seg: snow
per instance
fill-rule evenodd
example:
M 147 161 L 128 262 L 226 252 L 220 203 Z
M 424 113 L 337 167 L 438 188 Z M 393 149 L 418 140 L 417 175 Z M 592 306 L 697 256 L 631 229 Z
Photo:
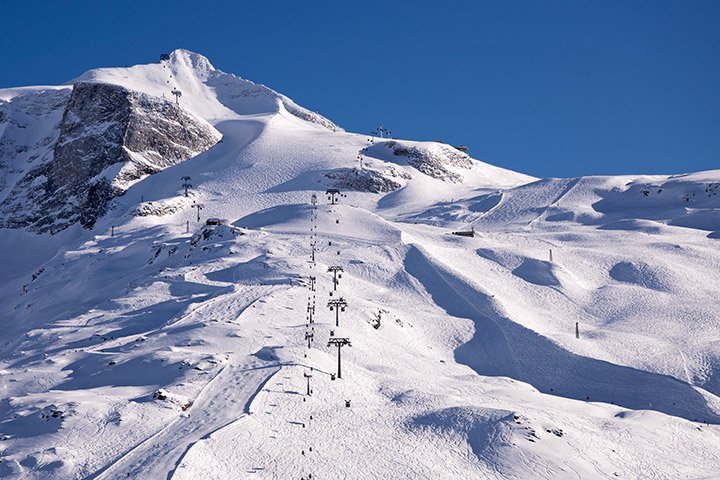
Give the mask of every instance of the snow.
M 344 132 L 322 117 L 292 114 L 287 97 L 215 69 L 205 57 L 179 49 L 168 62 L 87 72 L 80 80 L 113 83 L 157 97 L 181 89 L 180 106 L 212 124 L 224 138 L 208 151 L 135 182 L 90 231 L 74 226 L 55 235 L 33 235 L 21 230 L 2 229 L 0 255 L 5 269 L 0 290 L 3 326 L 0 336 L 0 478 L 106 479 L 349 478 L 713 478 L 720 469 L 720 277 L 720 250 L 712 232 L 720 231 L 720 170 L 683 175 L 537 179 L 467 158 L 467 166 L 452 165 L 447 144 L 393 140 L 460 178 L 430 175 L 383 145 L 385 140 Z M 399 190 L 374 194 L 349 181 L 337 205 L 329 205 L 324 192 L 332 183 L 325 173 L 355 168 L 362 149 L 370 172 L 395 172 Z M 342 350 L 342 379 L 331 379 L 337 368 L 337 349 L 327 346 L 330 333 L 353 342 Z M 337 326 L 326 302 L 341 297 L 349 303 Z M 341 265 L 345 271 L 335 292 L 328 266 Z M 472 226 L 478 234 L 473 238 L 450 235 L 451 231 Z M 183 197 L 182 176 L 192 176 L 189 197 Z M 209 216 L 223 219 L 223 226 L 203 226 Z M 308 325 L 308 305 L 315 305 L 315 323 Z M 309 276 L 317 277 L 317 290 L 309 290 Z M 316 209 L 309 202 L 313 192 L 320 199 Z M 198 223 L 194 204 L 204 205 Z M 312 374 L 309 397 L 304 374 Z M 304 332 L 314 335 L 309 349 Z

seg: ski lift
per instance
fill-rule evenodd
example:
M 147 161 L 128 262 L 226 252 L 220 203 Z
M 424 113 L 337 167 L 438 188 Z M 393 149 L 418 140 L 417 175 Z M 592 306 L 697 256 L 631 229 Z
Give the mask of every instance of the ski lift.
M 170 55 L 166 53 L 162 53 L 164 54 L 160 54 L 160 60 L 161 62 L 165 61 L 169 61 L 170 59 Z

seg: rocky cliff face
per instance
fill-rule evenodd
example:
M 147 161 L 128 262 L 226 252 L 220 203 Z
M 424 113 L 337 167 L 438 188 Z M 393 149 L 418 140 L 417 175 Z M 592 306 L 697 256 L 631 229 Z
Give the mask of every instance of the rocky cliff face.
M 184 111 L 168 100 L 128 90 L 120 86 L 101 83 L 80 82 L 74 85 L 65 106 L 59 126 L 59 135 L 44 160 L 29 166 L 6 192 L 0 207 L 0 226 L 12 228 L 24 227 L 34 231 L 55 233 L 77 222 L 90 228 L 99 217 L 106 213 L 113 197 L 121 194 L 137 180 L 194 156 L 208 149 L 220 140 L 221 135 L 205 121 Z

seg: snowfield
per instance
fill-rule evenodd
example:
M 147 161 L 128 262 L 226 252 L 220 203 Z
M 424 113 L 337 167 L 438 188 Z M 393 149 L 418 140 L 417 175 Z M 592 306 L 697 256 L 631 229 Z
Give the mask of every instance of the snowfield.
M 0 230 L 2 277 L 0 292 L 0 478 L 17 479 L 536 479 L 720 479 L 720 170 L 679 175 L 539 179 L 485 164 L 448 145 L 352 134 L 268 88 L 220 71 L 199 54 L 177 49 L 163 63 L 88 71 L 74 82 L 118 85 L 159 105 L 180 90 L 179 107 L 223 136 L 214 146 L 181 162 L 171 162 L 127 186 L 89 230 L 74 222 L 51 236 L 11 227 Z M 63 106 L 73 91 L 70 86 L 0 89 L 0 200 L 32 210 L 34 197 L 10 198 L 28 162 L 51 162 Z M 336 378 L 339 350 L 328 342 L 346 337 L 352 345 L 342 347 L 342 378 Z M 348 307 L 331 312 L 327 302 L 343 298 Z M 325 191 L 334 187 L 342 192 L 334 205 Z M 337 286 L 328 267 L 343 267 Z M 222 225 L 205 225 L 205 219 L 217 217 Z M 184 196 L 183 176 L 192 184 Z

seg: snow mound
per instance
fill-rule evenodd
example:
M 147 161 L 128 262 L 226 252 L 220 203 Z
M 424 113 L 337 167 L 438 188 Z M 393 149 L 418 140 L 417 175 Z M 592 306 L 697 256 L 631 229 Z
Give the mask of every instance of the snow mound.
M 559 286 L 560 282 L 555 273 L 555 266 L 550 262 L 529 258 L 525 258 L 519 266 L 512 270 L 513 274 L 530 283 L 546 286 Z
M 451 407 L 422 414 L 410 419 L 406 425 L 410 430 L 428 431 L 432 434 L 445 438 L 449 441 L 467 443 L 479 460 L 486 461 L 494 456 L 489 453 L 500 444 L 510 442 L 512 437 L 513 417 L 511 412 L 496 410 L 461 407 Z
M 659 267 L 654 267 L 643 262 L 631 262 L 625 261 L 615 264 L 609 271 L 610 277 L 617 281 L 637 285 L 642 287 L 660 291 L 668 291 L 672 289 L 672 282 L 668 281 L 669 274 L 662 271 Z

